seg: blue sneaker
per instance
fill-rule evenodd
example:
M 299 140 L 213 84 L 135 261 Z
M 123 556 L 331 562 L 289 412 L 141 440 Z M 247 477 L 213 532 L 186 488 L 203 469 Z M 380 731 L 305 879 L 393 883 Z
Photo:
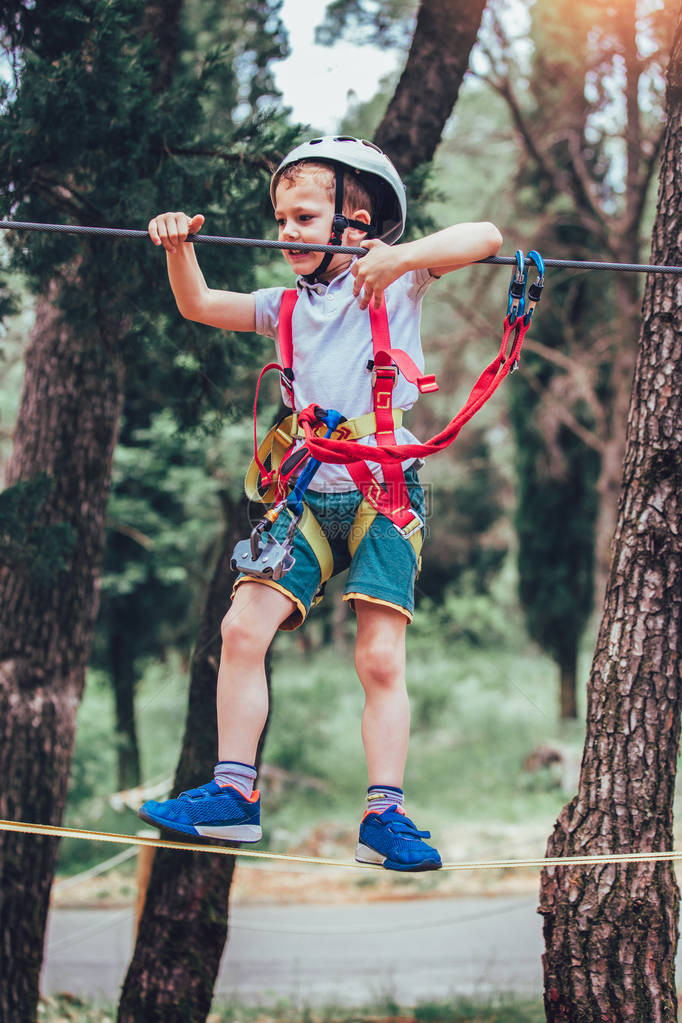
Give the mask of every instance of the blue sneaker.
M 237 789 L 231 786 L 222 787 L 212 780 L 205 785 L 183 792 L 176 798 L 164 802 L 150 801 L 143 804 L 138 813 L 143 820 L 155 826 L 189 835 L 247 842 L 258 842 L 262 836 L 260 824 L 260 792 L 254 791 L 251 798 L 247 798 Z
M 443 865 L 438 851 L 425 843 L 423 839 L 430 838 L 430 832 L 418 830 L 412 821 L 395 804 L 380 813 L 367 811 L 361 823 L 355 858 L 357 862 L 382 865 L 387 869 L 401 871 L 418 871 L 438 869 Z

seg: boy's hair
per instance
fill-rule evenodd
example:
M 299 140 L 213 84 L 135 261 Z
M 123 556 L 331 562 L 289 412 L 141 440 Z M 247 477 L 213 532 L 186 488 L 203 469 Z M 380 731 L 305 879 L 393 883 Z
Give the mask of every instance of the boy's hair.
M 277 177 L 275 188 L 283 181 L 292 185 L 309 172 L 314 179 L 325 189 L 330 200 L 333 204 L 335 200 L 335 171 L 333 165 L 322 161 L 302 160 L 286 166 Z M 374 214 L 374 199 L 370 192 L 358 177 L 349 171 L 344 170 L 343 189 L 343 214 L 348 215 L 359 209 L 366 209 L 373 220 Z

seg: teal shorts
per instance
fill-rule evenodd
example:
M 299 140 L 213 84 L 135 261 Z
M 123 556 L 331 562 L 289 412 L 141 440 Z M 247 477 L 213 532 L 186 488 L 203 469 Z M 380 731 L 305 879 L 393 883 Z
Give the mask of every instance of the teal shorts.
M 348 569 L 343 599 L 352 603 L 357 598 L 395 608 L 412 621 L 414 606 L 414 587 L 419 568 L 419 560 L 414 547 L 385 516 L 377 514 L 352 555 L 349 548 L 353 543 L 354 523 L 363 496 L 356 490 L 339 493 L 325 493 L 308 490 L 305 495 L 305 503 L 319 525 L 331 551 L 331 578 Z M 245 575 L 238 576 L 235 587 L 248 580 L 276 588 L 291 598 L 297 610 L 279 626 L 284 630 L 293 630 L 301 625 L 314 603 L 320 602 L 323 590 L 320 562 L 300 530 L 296 530 L 293 548 L 295 565 L 276 582 Z M 423 523 L 425 514 L 424 494 L 415 470 L 411 468 L 404 472 L 411 505 Z M 281 514 L 271 530 L 271 535 L 282 543 L 291 520 L 288 512 Z

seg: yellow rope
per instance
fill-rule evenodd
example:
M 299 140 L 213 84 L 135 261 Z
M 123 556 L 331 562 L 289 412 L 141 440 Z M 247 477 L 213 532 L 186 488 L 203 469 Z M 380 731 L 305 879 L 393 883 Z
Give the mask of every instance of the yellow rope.
M 133 836 L 29 823 L 0 820 L 0 831 L 15 832 L 53 837 L 81 839 L 118 844 L 144 846 L 280 861 L 363 869 L 381 867 L 351 861 L 299 855 L 283 854 L 204 844 L 164 840 L 140 836 Z M 443 864 L 442 869 L 451 871 L 520 869 L 625 863 L 676 861 L 682 859 L 682 851 L 668 850 L 662 851 L 603 854 L 455 862 Z

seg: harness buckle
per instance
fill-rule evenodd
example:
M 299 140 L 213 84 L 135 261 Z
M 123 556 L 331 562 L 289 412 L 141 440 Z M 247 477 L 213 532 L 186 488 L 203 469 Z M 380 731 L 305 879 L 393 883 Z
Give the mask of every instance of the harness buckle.
M 371 385 L 373 389 L 376 387 L 377 381 L 380 377 L 383 379 L 393 378 L 392 387 L 393 389 L 396 384 L 399 372 L 398 367 L 394 365 L 383 365 L 378 367 L 375 365 L 372 366 Z
M 424 520 L 412 509 L 413 518 L 412 521 L 403 527 L 394 522 L 392 523 L 396 529 L 404 538 L 409 540 L 415 533 L 424 528 Z

